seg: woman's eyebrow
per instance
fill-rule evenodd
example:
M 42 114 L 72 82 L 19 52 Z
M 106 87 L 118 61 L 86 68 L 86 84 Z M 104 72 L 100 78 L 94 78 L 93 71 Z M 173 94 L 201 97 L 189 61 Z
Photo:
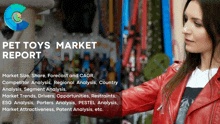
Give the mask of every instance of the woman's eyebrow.
M 194 20 L 198 20 L 202 21 L 202 19 L 194 17 L 190 18 Z M 184 13 L 184 16 L 188 17 L 186 13 Z

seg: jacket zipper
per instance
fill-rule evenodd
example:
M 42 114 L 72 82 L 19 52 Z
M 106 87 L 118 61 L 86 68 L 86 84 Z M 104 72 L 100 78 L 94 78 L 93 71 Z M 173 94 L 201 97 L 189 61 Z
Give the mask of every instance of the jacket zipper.
M 163 102 L 157 109 L 157 111 L 161 110 L 161 114 L 163 114 L 163 109 L 162 111 L 163 106 Z
M 164 98 L 162 93 L 162 103 L 157 109 L 157 111 L 161 110 L 161 114 L 165 114 L 163 112 L 163 106 Z M 173 120 L 171 116 L 170 107 L 170 105 L 168 101 L 168 105 L 169 109 L 168 107 L 169 111 L 169 115 L 171 119 L 172 124 L 173 124 Z
M 161 114 L 165 114 L 163 112 L 163 102 L 157 109 L 157 111 L 161 110 Z M 171 116 L 170 108 L 170 104 L 169 107 L 169 115 L 171 119 L 172 124 L 173 124 L 173 120 Z M 169 103 L 168 102 L 168 104 L 169 104 Z
M 162 101 L 161 105 L 157 108 L 157 111 L 161 110 L 161 114 L 165 114 L 163 112 L 163 106 L 164 98 L 162 93 Z
M 210 122 L 210 124 L 211 124 L 213 117 L 214 109 L 217 101 L 215 101 L 213 108 L 211 117 Z

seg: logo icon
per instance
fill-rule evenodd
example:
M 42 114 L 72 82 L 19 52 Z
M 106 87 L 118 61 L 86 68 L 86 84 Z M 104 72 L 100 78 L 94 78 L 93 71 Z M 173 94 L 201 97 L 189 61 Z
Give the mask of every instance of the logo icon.
M 18 4 L 13 4 L 9 6 L 5 11 L 4 16 L 4 20 L 7 26 L 11 29 L 15 31 L 21 31 L 25 29 L 29 26 L 29 23 L 27 22 L 22 20 L 22 16 L 21 15 L 26 9 L 26 7 L 22 5 Z

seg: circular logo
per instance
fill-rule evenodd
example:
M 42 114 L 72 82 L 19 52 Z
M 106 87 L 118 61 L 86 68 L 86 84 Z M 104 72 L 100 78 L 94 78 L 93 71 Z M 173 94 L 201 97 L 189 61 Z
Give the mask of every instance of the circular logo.
M 23 20 L 20 18 L 22 18 L 20 13 L 19 12 L 15 12 L 12 16 L 13 21 L 17 23 L 19 23 Z
M 5 11 L 4 16 L 4 20 L 7 26 L 11 29 L 15 31 L 21 31 L 25 29 L 29 26 L 29 23 L 27 22 L 22 20 L 22 16 L 21 15 L 26 9 L 26 7 L 22 5 L 18 4 L 13 4 L 9 6 Z

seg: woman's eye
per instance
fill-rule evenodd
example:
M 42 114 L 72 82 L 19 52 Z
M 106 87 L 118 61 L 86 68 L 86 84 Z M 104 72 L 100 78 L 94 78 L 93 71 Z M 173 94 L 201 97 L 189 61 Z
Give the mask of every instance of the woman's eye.
M 202 25 L 202 24 L 195 22 L 194 22 L 196 26 L 197 27 L 201 27 Z

